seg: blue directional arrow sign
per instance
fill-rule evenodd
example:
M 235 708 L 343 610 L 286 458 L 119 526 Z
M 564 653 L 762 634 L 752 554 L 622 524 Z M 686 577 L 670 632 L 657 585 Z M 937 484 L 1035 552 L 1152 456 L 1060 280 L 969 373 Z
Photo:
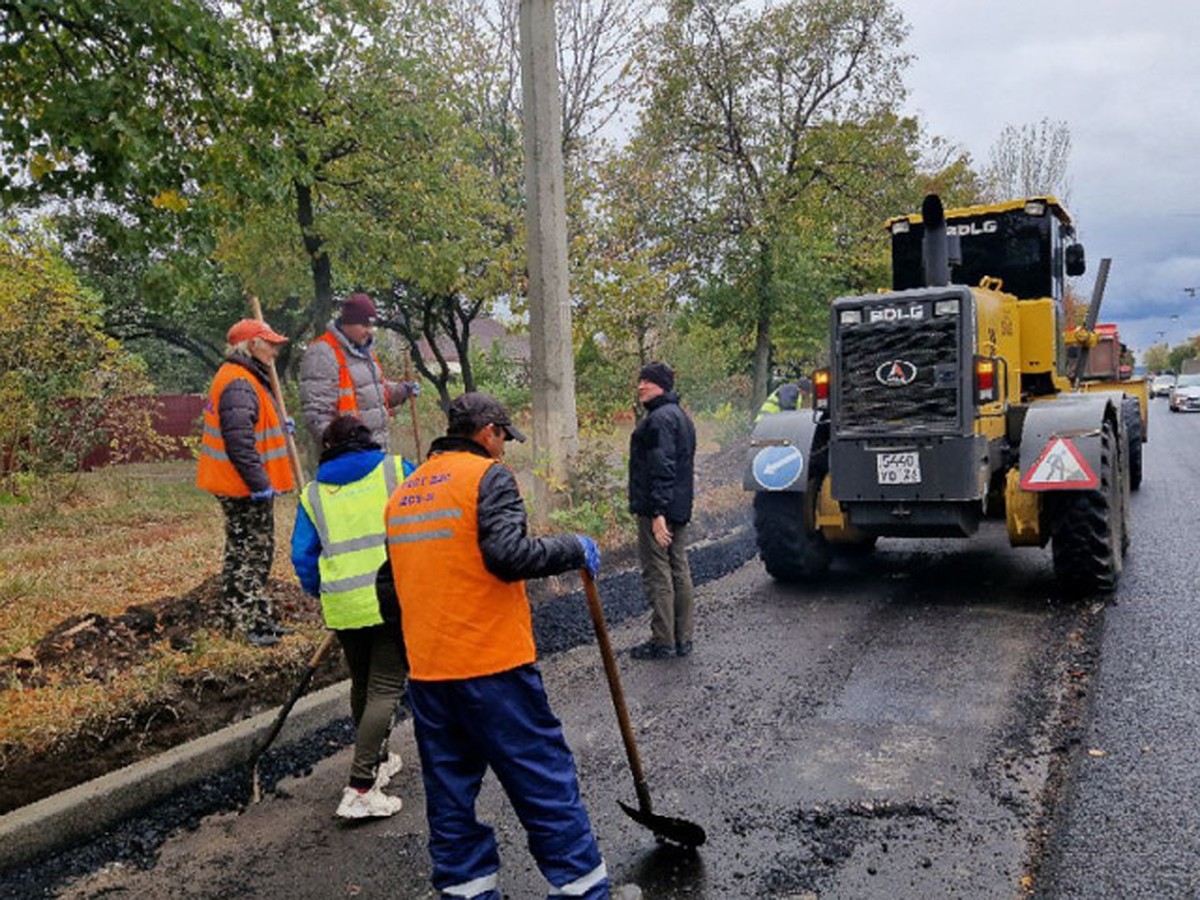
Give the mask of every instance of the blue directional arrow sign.
M 802 473 L 804 461 L 802 453 L 795 446 L 772 446 L 761 449 L 754 459 L 752 468 L 755 479 L 766 490 L 783 490 L 792 485 Z

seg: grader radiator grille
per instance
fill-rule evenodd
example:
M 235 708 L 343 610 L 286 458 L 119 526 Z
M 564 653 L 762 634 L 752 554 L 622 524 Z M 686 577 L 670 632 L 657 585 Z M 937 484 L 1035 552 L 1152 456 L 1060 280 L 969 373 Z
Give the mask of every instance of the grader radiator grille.
M 841 435 L 860 433 L 937 433 L 955 430 L 959 423 L 959 393 L 962 380 L 958 333 L 959 316 L 949 315 L 908 321 L 866 323 L 842 326 L 835 378 L 838 386 L 834 428 Z

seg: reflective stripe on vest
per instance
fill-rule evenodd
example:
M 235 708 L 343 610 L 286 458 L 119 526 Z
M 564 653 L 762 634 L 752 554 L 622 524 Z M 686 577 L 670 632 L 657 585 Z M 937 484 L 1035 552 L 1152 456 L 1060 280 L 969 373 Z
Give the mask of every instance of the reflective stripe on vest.
M 325 343 L 333 350 L 338 367 L 338 396 L 337 411 L 339 416 L 349 414 L 358 415 L 358 407 L 356 390 L 344 350 L 336 336 L 327 330 L 323 335 L 313 341 Z M 383 388 L 383 370 L 377 354 L 372 348 L 371 357 L 376 369 L 382 390 L 385 408 L 387 407 L 387 392 Z
M 399 597 L 411 678 L 431 681 L 470 678 L 507 671 L 536 661 L 530 610 L 523 582 L 505 582 L 486 570 L 478 542 L 478 489 L 484 474 L 499 461 L 468 452 L 445 452 L 429 458 L 394 492 L 387 506 L 388 552 Z
M 217 372 L 204 407 L 204 421 L 197 474 L 197 486 L 218 496 L 247 497 L 252 493 L 227 455 L 224 438 L 220 429 L 219 412 L 221 396 L 229 385 L 239 379 L 246 381 L 255 389 L 258 402 L 258 416 L 255 426 L 256 448 L 272 487 L 280 491 L 290 491 L 296 486 L 288 459 L 287 436 L 273 399 L 262 383 L 241 365 L 226 361 Z
M 375 587 L 377 572 L 387 558 L 384 512 L 388 499 L 403 477 L 403 460 L 399 457 L 388 456 L 366 476 L 349 484 L 337 485 L 313 481 L 307 485 L 301 497 L 301 503 L 318 533 L 321 543 L 321 553 L 318 561 L 322 609 L 326 627 L 335 630 L 366 627 L 382 623 Z

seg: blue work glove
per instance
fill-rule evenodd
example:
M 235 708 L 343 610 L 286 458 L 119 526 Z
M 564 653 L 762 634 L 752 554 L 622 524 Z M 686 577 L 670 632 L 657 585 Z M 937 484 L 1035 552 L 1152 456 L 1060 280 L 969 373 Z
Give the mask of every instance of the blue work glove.
M 576 537 L 584 551 L 585 556 L 584 567 L 593 578 L 597 577 L 600 568 L 601 560 L 599 548 L 593 539 L 583 534 L 577 534 Z
M 421 386 L 420 382 L 410 381 L 408 382 L 403 382 L 407 389 L 408 395 L 412 397 L 418 397 L 421 392 Z
M 294 418 L 289 416 L 284 419 L 284 427 L 287 434 L 294 436 L 296 433 L 296 426 Z
M 261 501 L 273 499 L 277 492 L 272 486 L 261 490 L 252 492 L 250 495 L 250 500 Z

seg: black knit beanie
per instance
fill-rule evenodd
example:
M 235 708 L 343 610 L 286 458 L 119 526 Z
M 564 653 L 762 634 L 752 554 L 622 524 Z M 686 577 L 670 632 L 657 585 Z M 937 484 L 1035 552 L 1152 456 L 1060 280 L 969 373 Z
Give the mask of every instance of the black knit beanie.
M 665 392 L 673 390 L 675 377 L 674 372 L 666 363 L 654 361 L 649 363 L 642 367 L 639 373 L 639 380 L 649 381 L 662 387 Z

